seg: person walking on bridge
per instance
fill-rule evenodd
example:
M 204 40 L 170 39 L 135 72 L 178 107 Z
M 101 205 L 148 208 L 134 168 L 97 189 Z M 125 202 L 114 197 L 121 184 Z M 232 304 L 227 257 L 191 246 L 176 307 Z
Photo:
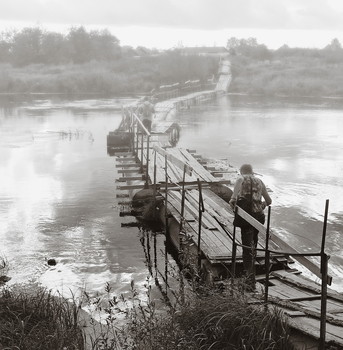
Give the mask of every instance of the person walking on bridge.
M 151 130 L 153 115 L 155 111 L 154 106 L 150 101 L 148 97 L 146 97 L 143 99 L 143 103 L 140 105 L 139 110 L 140 116 L 143 124 L 146 129 L 150 132 Z
M 254 176 L 253 167 L 249 164 L 243 164 L 240 169 L 241 176 L 238 178 L 234 186 L 234 190 L 229 203 L 234 210 L 238 198 L 243 197 L 251 199 L 251 211 L 249 214 L 262 224 L 265 222 L 265 218 L 264 209 L 272 203 L 272 200 L 268 193 L 265 185 L 262 180 Z M 247 279 L 248 289 L 255 290 L 255 251 L 258 241 L 258 230 L 249 224 L 247 223 L 246 225 L 242 225 L 241 230 L 241 237 L 243 248 L 243 266 Z

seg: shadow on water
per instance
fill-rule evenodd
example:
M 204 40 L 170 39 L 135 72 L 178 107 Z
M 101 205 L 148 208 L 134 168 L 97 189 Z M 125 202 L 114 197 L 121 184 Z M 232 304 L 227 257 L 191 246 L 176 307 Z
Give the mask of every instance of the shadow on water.
M 144 254 L 146 267 L 149 273 L 149 277 L 153 279 L 155 286 L 163 298 L 164 303 L 169 306 L 173 306 L 176 300 L 180 300 L 180 296 L 184 295 L 184 280 L 178 259 L 178 253 L 166 237 L 164 232 L 155 229 L 157 228 L 162 229 L 160 225 L 147 226 L 143 224 L 140 228 L 140 242 L 142 246 Z

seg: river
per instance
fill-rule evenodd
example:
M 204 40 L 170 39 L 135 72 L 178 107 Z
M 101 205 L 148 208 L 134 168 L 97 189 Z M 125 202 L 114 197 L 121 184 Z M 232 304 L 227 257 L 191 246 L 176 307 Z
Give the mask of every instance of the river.
M 150 253 L 148 248 L 153 247 L 155 254 L 172 261 L 170 255 L 165 255 L 163 234 L 147 235 L 145 231 L 136 227 L 122 227 L 122 223 L 129 222 L 134 218 L 119 216 L 121 206 L 116 195 L 116 177 L 115 158 L 107 155 L 106 136 L 118 126 L 121 118 L 120 107 L 131 99 L 68 99 L 42 95 L 20 100 L 12 96 L 1 99 L 0 112 L 0 255 L 6 258 L 9 264 L 8 275 L 13 278 L 8 284 L 34 282 L 68 296 L 86 288 L 89 293 L 103 293 L 107 281 L 116 293 L 128 292 L 133 279 L 138 289 L 143 289 L 151 272 L 151 264 L 147 263 Z M 343 288 L 343 143 L 343 103 L 333 99 L 298 99 L 229 96 L 178 113 L 174 118 L 182 127 L 179 146 L 196 149 L 199 154 L 238 167 L 243 163 L 251 163 L 270 189 L 273 200 L 271 225 L 286 241 L 299 250 L 320 250 L 325 200 L 330 200 L 326 247 L 330 257 L 330 272 L 334 277 L 334 286 L 338 291 Z M 57 260 L 57 266 L 48 266 L 47 261 L 50 257 Z M 163 271 L 165 263 L 158 263 Z

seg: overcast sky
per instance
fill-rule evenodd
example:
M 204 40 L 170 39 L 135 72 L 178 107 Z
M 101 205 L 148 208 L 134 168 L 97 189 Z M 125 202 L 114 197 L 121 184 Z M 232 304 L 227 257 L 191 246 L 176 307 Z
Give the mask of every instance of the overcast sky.
M 171 48 L 181 44 L 185 46 L 197 46 L 208 45 L 225 46 L 227 39 L 233 36 L 240 38 L 256 37 L 259 43 L 264 43 L 270 48 L 277 48 L 284 44 L 294 47 L 323 47 L 336 37 L 343 43 L 343 0 L 0 0 L 0 31 L 39 25 L 44 29 L 65 32 L 72 26 L 82 25 L 89 29 L 99 29 L 108 28 L 120 41 L 122 45 L 141 46 L 160 48 Z

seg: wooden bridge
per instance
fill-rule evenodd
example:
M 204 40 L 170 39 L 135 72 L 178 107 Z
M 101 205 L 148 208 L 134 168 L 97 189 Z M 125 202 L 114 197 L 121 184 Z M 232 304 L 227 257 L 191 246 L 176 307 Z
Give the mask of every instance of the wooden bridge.
M 242 259 L 241 242 L 232 223 L 235 214 L 225 198 L 231 195 L 229 187 L 233 182 L 237 173 L 233 173 L 230 181 L 218 178 L 218 170 L 209 167 L 204 159 L 193 150 L 171 147 L 166 127 L 156 125 L 151 133 L 140 125 L 141 132 L 137 132 L 137 125 L 142 124 L 138 117 L 131 110 L 130 133 L 132 137 L 131 151 L 116 153 L 118 173 L 122 176 L 118 180 L 118 190 L 122 190 L 125 194 L 120 196 L 134 198 L 142 189 L 151 194 L 153 208 L 158 200 L 163 205 L 158 207 L 159 217 L 166 228 L 166 235 L 179 251 L 187 251 L 201 270 L 205 271 L 208 281 L 221 281 L 234 276 L 242 270 Z M 343 296 L 333 291 L 327 292 L 327 284 L 331 283 L 331 277 L 327 275 L 328 256 L 324 253 L 325 235 L 323 231 L 323 242 L 321 251 L 316 253 L 301 253 L 279 238 L 268 225 L 265 227 L 239 208 L 236 212 L 259 230 L 259 239 L 256 255 L 255 264 L 258 275 L 256 279 L 264 284 L 260 284 L 266 306 L 277 305 L 284 310 L 292 327 L 304 336 L 308 336 L 323 350 L 326 342 L 330 342 L 339 348 L 343 347 Z M 303 277 L 298 270 L 289 268 L 294 258 L 322 280 L 321 285 Z M 312 255 L 322 258 L 320 268 L 312 261 L 307 258 Z

